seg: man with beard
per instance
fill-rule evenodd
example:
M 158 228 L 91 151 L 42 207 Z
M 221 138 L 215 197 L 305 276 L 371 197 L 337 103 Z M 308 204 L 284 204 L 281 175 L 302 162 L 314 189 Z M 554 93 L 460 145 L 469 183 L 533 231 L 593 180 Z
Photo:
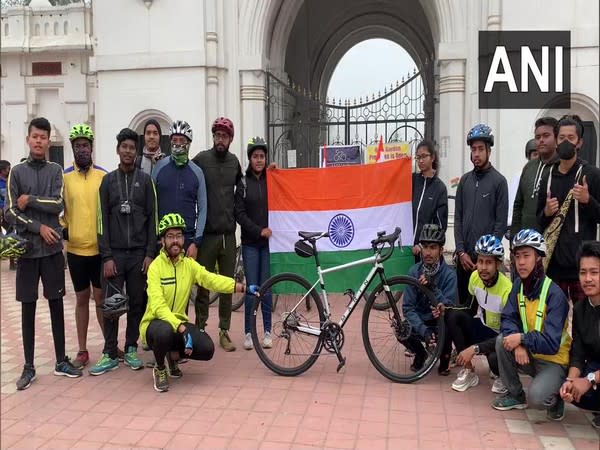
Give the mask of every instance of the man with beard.
M 143 130 L 144 142 L 144 146 L 141 154 L 136 157 L 136 167 L 141 169 L 149 175 L 151 175 L 157 162 L 165 156 L 160 147 L 160 142 L 162 135 L 162 131 L 159 123 L 154 119 L 150 119 L 145 122 Z
M 597 226 L 600 222 L 600 170 L 578 157 L 578 151 L 583 143 L 583 125 L 579 116 L 564 116 L 557 124 L 557 152 L 560 159 L 550 169 L 541 182 L 537 206 L 537 215 L 540 227 L 545 231 L 546 240 L 556 244 L 545 262 L 548 275 L 558 284 L 572 302 L 575 303 L 585 298 L 578 278 L 576 254 L 583 240 L 596 240 Z
M 543 231 L 540 226 L 537 219 L 537 203 L 541 180 L 549 171 L 551 166 L 558 161 L 558 156 L 556 153 L 556 126 L 558 121 L 551 117 L 542 117 L 535 122 L 535 150 L 537 151 L 539 158 L 528 162 L 524 167 L 522 171 L 514 203 L 511 226 L 511 235 L 513 236 L 522 229 L 528 228 Z
M 228 151 L 234 136 L 234 126 L 230 119 L 219 117 L 213 123 L 211 129 L 213 136 L 213 147 L 196 155 L 193 160 L 202 170 L 206 180 L 207 204 L 206 228 L 199 252 L 198 261 L 210 271 L 214 271 L 216 263 L 220 274 L 231 277 L 234 273 L 236 250 L 236 223 L 234 213 L 234 194 L 236 185 L 242 177 L 241 166 L 237 157 Z M 220 331 L 219 344 L 226 352 L 235 351 L 236 347 L 231 340 L 228 332 L 230 327 L 232 302 L 230 294 L 220 295 L 219 302 L 219 327 Z M 204 329 L 208 318 L 208 307 L 209 295 L 207 290 L 200 286 L 195 303 L 196 313 L 196 323 L 199 328 Z
M 470 297 L 468 291 L 468 284 L 471 274 L 476 268 L 475 264 L 476 256 L 474 251 L 475 243 L 482 235 L 491 234 L 501 239 L 506 233 L 508 213 L 508 187 L 506 179 L 491 164 L 489 159 L 494 140 L 491 128 L 483 124 L 478 124 L 471 129 L 467 136 L 467 143 L 470 147 L 470 156 L 474 169 L 461 177 L 457 190 L 456 197 L 454 225 L 454 230 L 457 260 L 457 277 L 459 302 L 464 305 Z
M 98 191 L 106 171 L 93 163 L 92 156 L 94 136 L 92 129 L 86 124 L 77 124 L 72 127 L 69 137 L 72 146 L 74 158 L 73 166 L 64 171 L 64 214 L 62 220 L 64 238 L 67 243 L 67 262 L 76 297 L 75 316 L 79 348 L 77 356 L 73 364 L 80 369 L 89 363 L 89 354 L 87 348 L 87 334 L 89 322 L 89 307 L 90 295 L 93 291 L 93 297 L 96 307 L 96 317 L 101 329 L 103 329 L 103 318 L 100 308 L 103 302 L 101 284 L 102 261 L 99 252 L 97 234 Z
M 184 255 L 184 234 L 187 227 L 182 216 L 176 213 L 168 213 L 159 221 L 159 232 L 162 248 L 158 256 L 150 265 L 148 273 L 148 304 L 140 325 L 140 333 L 143 343 L 148 345 L 153 351 L 156 362 L 153 372 L 154 387 L 157 392 L 166 392 L 169 387 L 168 377 L 180 378 L 183 374 L 177 363 L 180 358 L 206 361 L 211 359 L 214 353 L 214 345 L 209 335 L 188 321 L 187 310 L 188 301 L 193 284 L 206 287 L 214 291 L 228 293 L 245 292 L 245 286 L 231 278 L 211 273 L 193 259 Z M 168 370 L 165 366 L 165 357 L 168 364 Z

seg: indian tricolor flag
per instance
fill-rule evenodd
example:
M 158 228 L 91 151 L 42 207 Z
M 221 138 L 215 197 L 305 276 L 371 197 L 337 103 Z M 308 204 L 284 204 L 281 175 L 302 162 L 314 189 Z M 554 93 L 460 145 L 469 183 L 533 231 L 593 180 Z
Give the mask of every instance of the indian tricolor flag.
M 402 249 L 396 247 L 392 258 L 385 263 L 387 277 L 406 273 L 415 260 L 410 249 L 412 242 L 412 184 L 410 159 L 399 159 L 379 164 L 333 167 L 317 169 L 277 169 L 267 171 L 269 215 L 269 226 L 273 233 L 270 239 L 271 273 L 294 272 L 314 281 L 316 276 L 314 258 L 300 258 L 294 251 L 294 243 L 299 240 L 298 231 L 328 231 L 331 237 L 318 240 L 317 247 L 323 269 L 372 255 L 371 240 L 375 239 L 379 231 L 393 232 L 398 225 L 402 230 Z M 370 268 L 369 264 L 326 275 L 325 281 L 328 291 L 341 292 L 350 287 L 356 289 Z

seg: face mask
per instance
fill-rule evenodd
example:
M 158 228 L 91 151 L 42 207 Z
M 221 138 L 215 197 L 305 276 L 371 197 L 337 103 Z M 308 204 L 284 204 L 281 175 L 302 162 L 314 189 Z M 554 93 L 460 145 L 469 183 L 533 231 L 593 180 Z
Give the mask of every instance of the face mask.
M 188 162 L 189 158 L 189 148 L 187 145 L 181 146 L 171 145 L 171 157 L 174 162 L 177 166 L 183 166 Z
M 557 152 L 561 160 L 568 160 L 572 159 L 575 154 L 576 149 L 574 144 L 567 140 L 565 140 L 559 144 L 557 148 Z
M 92 162 L 91 152 L 85 151 L 76 151 L 75 150 L 74 155 L 75 162 L 78 168 L 82 170 L 85 170 L 91 166 Z

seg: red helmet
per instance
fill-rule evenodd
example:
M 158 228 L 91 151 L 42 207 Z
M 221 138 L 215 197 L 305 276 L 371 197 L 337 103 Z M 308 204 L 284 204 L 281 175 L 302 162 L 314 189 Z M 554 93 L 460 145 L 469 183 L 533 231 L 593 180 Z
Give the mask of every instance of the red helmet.
M 232 140 L 234 136 L 234 127 L 233 123 L 230 119 L 223 117 L 219 117 L 213 122 L 211 130 L 213 134 L 218 130 L 224 131 L 230 135 Z

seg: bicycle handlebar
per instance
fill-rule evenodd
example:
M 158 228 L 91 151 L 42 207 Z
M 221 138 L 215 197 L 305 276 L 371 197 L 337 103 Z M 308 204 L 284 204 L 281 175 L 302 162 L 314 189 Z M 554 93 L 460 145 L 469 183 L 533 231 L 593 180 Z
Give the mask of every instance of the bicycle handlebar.
M 383 262 L 390 258 L 393 252 L 394 248 L 394 244 L 399 237 L 401 233 L 401 229 L 397 226 L 392 234 L 385 235 L 385 231 L 379 232 L 377 233 L 378 237 L 370 242 L 374 251 L 378 251 L 381 258 L 378 262 Z M 390 249 L 387 253 L 382 255 L 381 251 L 382 251 L 386 243 L 390 245 Z M 381 248 L 377 248 L 381 245 Z

